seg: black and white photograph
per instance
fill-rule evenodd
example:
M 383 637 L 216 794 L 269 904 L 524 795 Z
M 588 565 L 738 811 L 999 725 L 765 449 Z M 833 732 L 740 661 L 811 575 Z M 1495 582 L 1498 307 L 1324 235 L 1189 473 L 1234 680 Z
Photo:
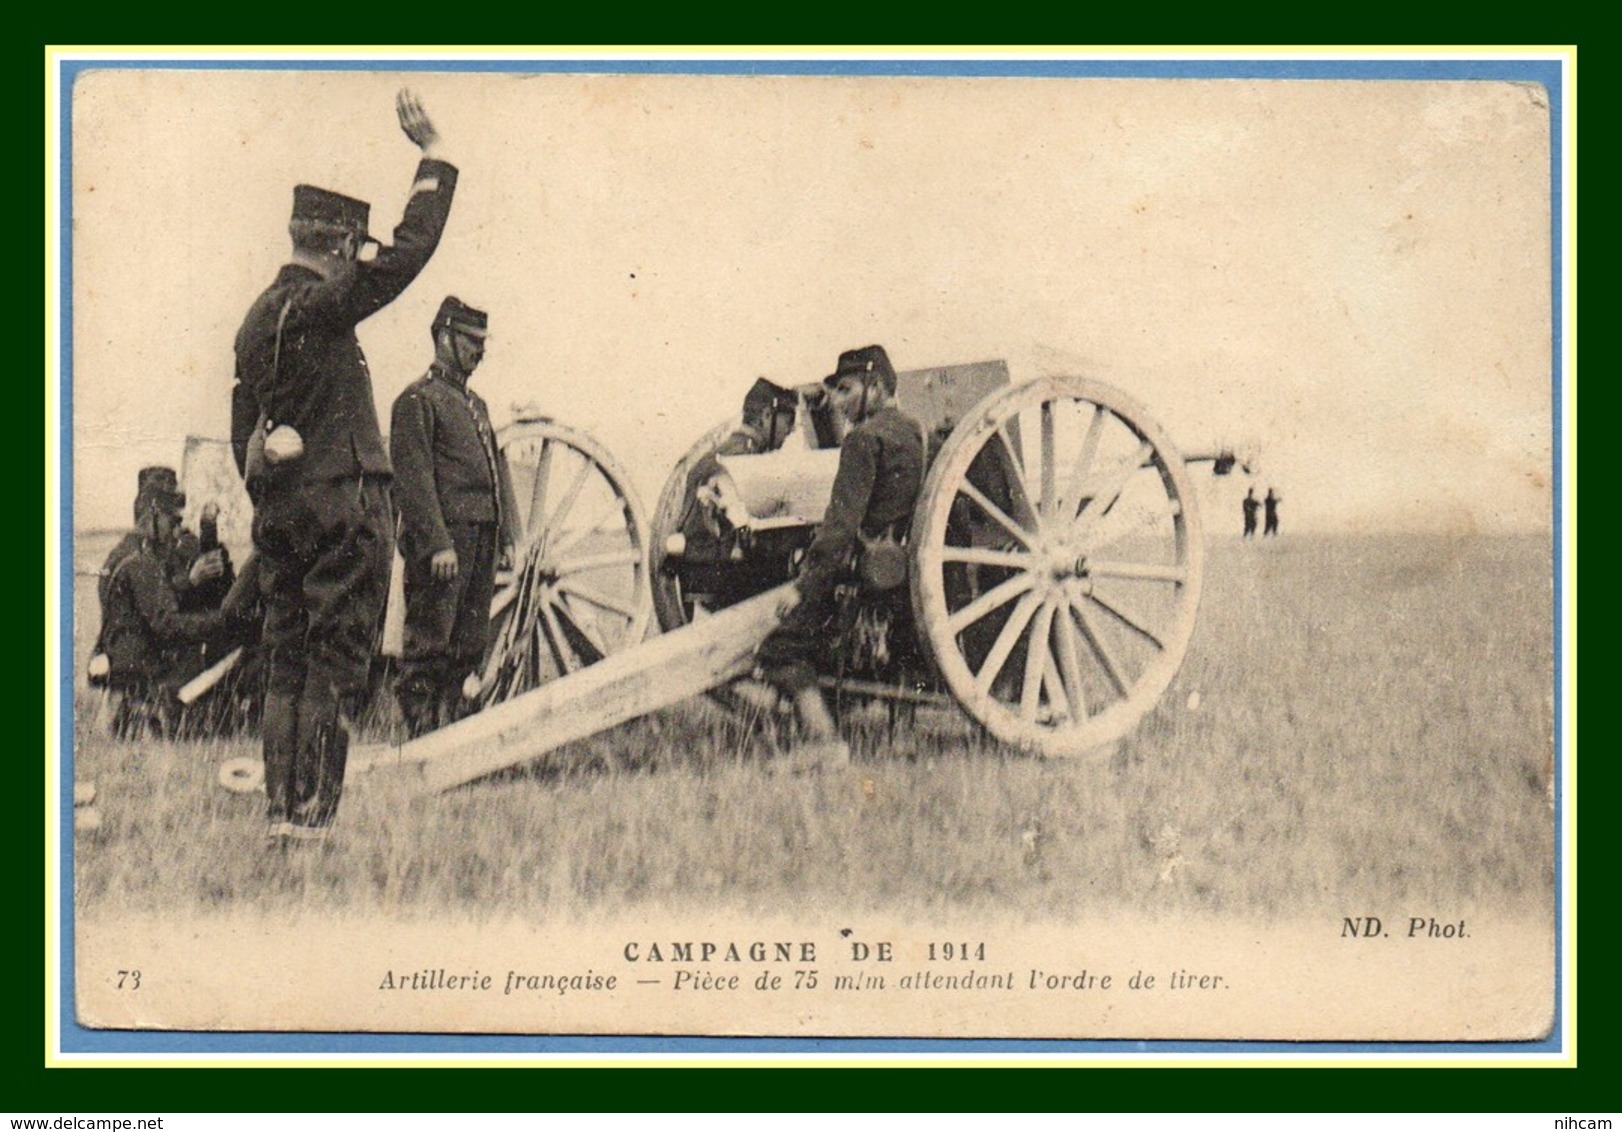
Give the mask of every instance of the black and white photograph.
M 1561 83 L 1559 56 L 1338 63 L 862 60 L 575 61 L 444 58 L 82 60 L 60 86 L 60 356 L 59 931 L 64 1048 L 168 1052 L 270 1035 L 293 1051 L 413 1034 L 427 1051 L 474 1039 L 764 1039 L 772 1050 L 996 1040 L 1017 1051 L 1304 1048 L 1558 1054 L 1564 1006 L 1566 759 L 1562 470 Z

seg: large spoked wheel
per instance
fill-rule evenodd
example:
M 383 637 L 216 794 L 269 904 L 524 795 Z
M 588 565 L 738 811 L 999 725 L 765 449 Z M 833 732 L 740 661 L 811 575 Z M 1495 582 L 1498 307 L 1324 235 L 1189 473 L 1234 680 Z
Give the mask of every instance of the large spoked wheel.
M 511 476 L 519 526 L 512 570 L 501 573 L 492 605 L 492 633 L 482 678 L 481 697 L 486 704 L 503 701 L 642 641 L 652 615 L 648 525 L 624 470 L 590 437 L 549 420 L 520 420 L 498 433 L 498 444 Z
M 953 432 L 929 473 L 913 522 L 913 603 L 920 634 L 945 684 L 965 709 L 997 738 L 1052 756 L 1072 756 L 1099 748 L 1123 736 L 1161 698 L 1181 663 L 1194 627 L 1203 571 L 1203 543 L 1192 486 L 1183 461 L 1165 436 L 1133 400 L 1109 386 L 1087 380 L 1054 378 L 999 392 L 983 401 Z

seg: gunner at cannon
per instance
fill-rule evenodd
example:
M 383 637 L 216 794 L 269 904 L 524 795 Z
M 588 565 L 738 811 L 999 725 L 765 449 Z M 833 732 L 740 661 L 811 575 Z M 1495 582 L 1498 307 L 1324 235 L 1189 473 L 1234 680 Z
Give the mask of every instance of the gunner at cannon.
M 838 607 L 837 588 L 850 578 L 859 553 L 877 558 L 905 542 L 922 483 L 924 458 L 921 429 L 914 419 L 901 412 L 895 403 L 897 375 L 883 347 L 875 345 L 842 352 L 834 373 L 824 379 L 832 404 L 849 424 L 825 516 L 804 559 L 781 624 L 761 643 L 756 659 L 765 678 L 792 699 L 809 741 L 791 755 L 792 769 L 810 769 L 849 761 L 849 749 L 840 739 L 818 684 L 818 660 L 827 654 Z

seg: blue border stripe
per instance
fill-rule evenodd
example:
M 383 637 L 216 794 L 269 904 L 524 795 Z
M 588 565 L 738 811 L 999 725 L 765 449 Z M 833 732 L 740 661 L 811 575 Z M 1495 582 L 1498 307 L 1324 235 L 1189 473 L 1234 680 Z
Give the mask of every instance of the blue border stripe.
M 62 595 L 59 721 L 63 769 L 58 808 L 62 825 L 61 1048 L 67 1054 L 151 1056 L 177 1053 L 237 1057 L 261 1054 L 433 1055 L 592 1054 L 607 1057 L 650 1053 L 696 1057 L 725 1054 L 916 1056 L 938 1054 L 1061 1056 L 1148 1054 L 1172 1055 L 1285 1055 L 1306 1059 L 1351 1054 L 1382 1058 L 1406 1055 L 1521 1055 L 1560 1053 L 1563 1016 L 1563 846 L 1556 840 L 1556 972 L 1554 1024 L 1548 1039 L 1531 1042 L 1345 1042 L 728 1038 L 289 1033 L 146 1032 L 93 1030 L 78 1025 L 74 1011 L 72 777 L 74 751 L 73 576 L 71 126 L 72 87 L 80 75 L 91 71 L 128 69 L 492 73 L 791 75 L 1314 80 L 1503 81 L 1540 83 L 1547 91 L 1551 114 L 1552 380 L 1556 807 L 1564 814 L 1565 799 L 1559 776 L 1564 763 L 1562 581 L 1563 332 L 1563 84 L 1559 59 L 1301 59 L 932 60 L 928 59 L 758 60 L 500 60 L 451 58 L 439 60 L 58 60 L 60 169 L 59 304 L 61 395 L 58 474 L 61 490 L 60 583 Z

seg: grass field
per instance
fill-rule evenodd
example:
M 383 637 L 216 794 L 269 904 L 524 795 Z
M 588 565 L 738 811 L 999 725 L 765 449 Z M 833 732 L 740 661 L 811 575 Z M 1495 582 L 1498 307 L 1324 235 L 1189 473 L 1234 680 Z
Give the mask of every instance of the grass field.
M 1377 899 L 1477 904 L 1536 913 L 1552 906 L 1553 822 L 1543 787 L 1553 728 L 1550 557 L 1546 538 L 1300 538 L 1263 544 L 1213 543 L 1198 633 L 1172 690 L 1118 750 L 1095 759 L 1046 763 L 994 744 L 954 715 L 893 735 L 877 723 L 853 723 L 858 762 L 851 772 L 802 778 L 768 773 L 773 739 L 698 700 L 634 723 L 532 767 L 430 800 L 409 800 L 384 780 L 351 783 L 331 845 L 286 859 L 262 851 L 262 797 L 227 794 L 214 783 L 222 759 L 257 752 L 254 742 L 117 744 L 98 731 L 93 711 L 82 706 L 76 728 L 76 777 L 98 785 L 101 830 L 78 837 L 75 870 L 79 912 L 252 910 L 544 918 L 669 905 L 779 914 L 819 907 L 1025 917 L 1134 911 L 1276 917 Z M 95 618 L 94 579 L 77 579 L 76 671 L 82 673 Z

